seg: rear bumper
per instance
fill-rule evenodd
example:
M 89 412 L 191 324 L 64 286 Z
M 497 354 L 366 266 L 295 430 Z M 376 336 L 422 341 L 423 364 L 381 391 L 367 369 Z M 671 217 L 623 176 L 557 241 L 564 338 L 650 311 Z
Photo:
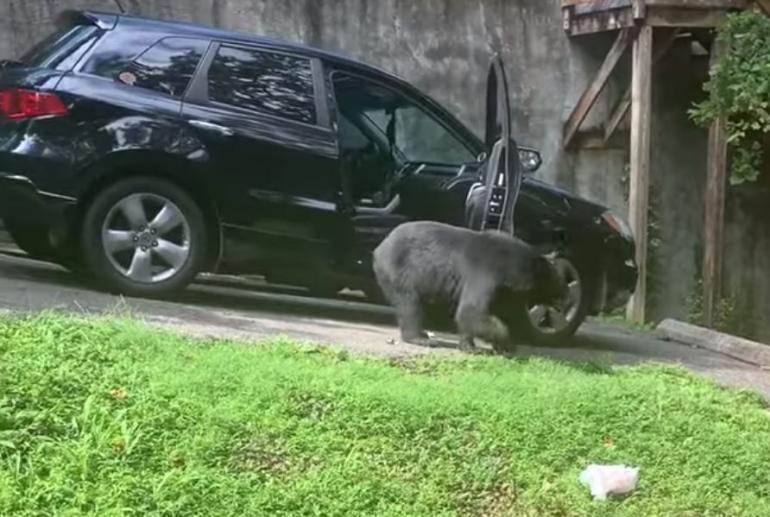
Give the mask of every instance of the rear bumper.
M 17 175 L 0 172 L 0 217 L 5 222 L 6 228 L 12 234 L 22 232 L 26 235 L 32 235 L 43 240 L 53 249 L 59 248 L 68 239 L 71 219 L 76 203 L 76 199 L 70 197 L 42 191 L 26 176 Z

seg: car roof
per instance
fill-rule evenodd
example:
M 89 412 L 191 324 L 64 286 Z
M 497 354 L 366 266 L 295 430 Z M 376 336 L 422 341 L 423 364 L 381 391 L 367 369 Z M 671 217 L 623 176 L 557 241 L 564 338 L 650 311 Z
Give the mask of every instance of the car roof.
M 402 78 L 394 74 L 344 55 L 322 50 L 308 45 L 242 32 L 217 28 L 191 23 L 175 21 L 169 21 L 133 15 L 111 13 L 102 11 L 85 10 L 83 11 L 69 11 L 70 15 L 75 13 L 103 26 L 112 27 L 123 22 L 148 28 L 167 32 L 182 36 L 191 36 L 214 39 L 226 40 L 232 42 L 262 46 L 299 53 L 311 57 L 316 57 L 344 67 L 379 76 L 412 88 L 415 88 Z

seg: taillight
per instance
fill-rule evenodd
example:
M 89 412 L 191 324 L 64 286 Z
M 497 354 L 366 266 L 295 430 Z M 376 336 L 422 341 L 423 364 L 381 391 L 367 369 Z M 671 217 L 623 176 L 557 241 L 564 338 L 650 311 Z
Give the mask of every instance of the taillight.
M 30 90 L 15 88 L 9 89 L 0 89 L 0 120 L 5 119 L 18 120 L 48 116 L 57 116 L 66 115 L 68 112 L 67 108 L 55 93 L 47 92 L 41 92 Z

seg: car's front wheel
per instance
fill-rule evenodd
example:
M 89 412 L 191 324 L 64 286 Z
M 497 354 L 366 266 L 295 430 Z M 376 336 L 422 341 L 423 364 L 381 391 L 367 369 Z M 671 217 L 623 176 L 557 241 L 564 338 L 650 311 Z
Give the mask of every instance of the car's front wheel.
M 152 177 L 137 177 L 120 181 L 108 187 L 96 196 L 85 214 L 82 236 L 83 254 L 87 264 L 108 288 L 125 294 L 137 296 L 157 296 L 182 289 L 190 283 L 203 266 L 207 245 L 206 228 L 202 211 L 186 192 L 170 182 Z
M 551 346 L 565 345 L 575 333 L 586 318 L 590 302 L 588 278 L 575 264 L 572 260 L 566 257 L 560 257 L 555 259 L 554 265 L 569 288 L 564 298 L 550 305 L 538 304 L 528 304 L 525 308 L 526 314 L 521 318 L 526 336 L 536 344 Z

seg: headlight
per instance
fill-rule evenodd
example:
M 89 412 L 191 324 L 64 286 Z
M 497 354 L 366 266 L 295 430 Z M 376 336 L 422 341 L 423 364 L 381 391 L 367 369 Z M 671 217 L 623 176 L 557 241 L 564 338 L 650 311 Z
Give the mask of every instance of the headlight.
M 614 230 L 619 234 L 625 238 L 631 240 L 634 238 L 630 227 L 625 221 L 625 220 L 611 212 L 608 211 L 602 214 L 602 218 L 606 224 L 607 224 Z
M 532 173 L 538 170 L 542 163 L 542 159 L 540 155 L 537 151 L 526 149 L 519 149 L 519 156 L 522 168 L 525 173 Z

